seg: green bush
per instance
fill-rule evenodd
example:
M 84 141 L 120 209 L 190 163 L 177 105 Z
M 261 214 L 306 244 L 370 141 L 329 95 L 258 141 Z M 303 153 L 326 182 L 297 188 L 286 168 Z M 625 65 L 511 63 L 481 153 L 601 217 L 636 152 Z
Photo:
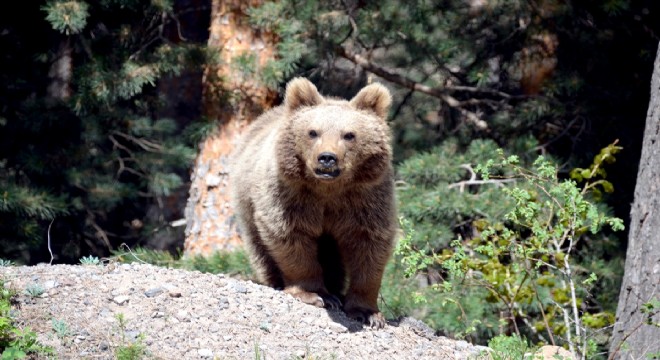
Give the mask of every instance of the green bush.
M 602 244 L 608 236 L 598 236 L 606 225 L 615 231 L 624 229 L 622 220 L 607 215 L 607 209 L 595 203 L 613 188 L 605 179 L 604 164 L 614 161 L 614 156 L 621 148 L 613 144 L 601 151 L 589 168 L 572 171 L 573 179 L 560 179 L 554 163 L 540 156 L 529 166 L 523 166 L 518 156 L 506 156 L 502 150 L 497 150 L 499 161 L 487 160 L 475 168 L 481 177 L 476 177 L 470 166 L 470 178 L 462 181 L 427 170 L 431 159 L 417 166 L 421 156 L 411 160 L 412 176 L 402 171 L 403 178 L 412 179 L 411 187 L 430 179 L 417 193 L 401 205 L 405 219 L 401 224 L 408 234 L 398 243 L 395 268 L 408 277 L 424 275 L 426 284 L 411 284 L 414 290 L 407 296 L 419 304 L 417 311 L 425 311 L 424 318 L 439 330 L 456 335 L 469 335 L 480 341 L 502 334 L 512 333 L 539 343 L 565 344 L 574 354 L 591 357 L 608 338 L 599 334 L 613 322 L 613 315 L 590 292 L 600 282 L 597 270 L 612 269 L 603 263 L 592 266 L 584 262 L 591 259 L 582 252 Z M 461 194 L 465 195 L 471 206 L 451 219 L 443 238 L 425 230 L 433 228 L 433 221 L 445 221 L 451 213 L 442 211 L 445 202 L 453 209 Z M 440 149 L 436 154 L 446 154 L 446 149 Z M 456 309 L 448 312 L 448 305 Z M 457 240 L 445 241 L 453 236 Z

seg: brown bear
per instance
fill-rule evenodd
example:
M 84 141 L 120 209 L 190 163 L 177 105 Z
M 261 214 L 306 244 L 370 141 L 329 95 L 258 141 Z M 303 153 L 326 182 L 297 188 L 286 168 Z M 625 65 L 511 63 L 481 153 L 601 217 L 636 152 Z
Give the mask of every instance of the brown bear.
M 377 305 L 377 299 L 385 266 L 392 252 L 397 225 L 393 181 L 391 137 L 386 118 L 391 102 L 389 90 L 378 83 L 365 86 L 351 101 L 323 98 L 313 84 L 304 78 L 296 78 L 288 83 L 283 104 L 263 114 L 250 125 L 233 155 L 230 176 L 233 203 L 240 232 L 259 282 L 285 291 L 306 303 L 321 307 L 342 308 L 346 314 L 373 327 L 382 328 L 386 322 Z

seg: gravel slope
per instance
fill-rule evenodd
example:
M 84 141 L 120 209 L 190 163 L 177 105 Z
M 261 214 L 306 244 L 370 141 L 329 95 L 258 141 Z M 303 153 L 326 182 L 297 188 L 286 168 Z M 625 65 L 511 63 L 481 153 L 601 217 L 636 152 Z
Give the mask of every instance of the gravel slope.
M 341 311 L 330 311 L 306 305 L 279 291 L 252 283 L 224 276 L 138 264 L 112 264 L 104 266 L 41 265 L 29 267 L 0 267 L 0 274 L 8 286 L 21 291 L 15 317 L 20 326 L 28 326 L 37 332 L 42 343 L 53 347 L 59 359 L 113 359 L 115 350 L 122 345 L 122 332 L 126 341 L 134 341 L 141 336 L 148 353 L 147 359 L 257 359 L 257 355 L 267 359 L 476 359 L 484 348 L 434 335 L 430 329 L 416 319 L 406 318 L 399 322 L 390 322 L 383 330 L 373 330 L 348 319 Z M 34 298 L 23 293 L 24 288 L 35 282 L 45 289 L 44 294 Z M 53 320 L 65 322 L 68 333 L 65 337 L 57 336 L 53 328 Z M 127 324 L 120 328 L 116 314 L 123 314 Z

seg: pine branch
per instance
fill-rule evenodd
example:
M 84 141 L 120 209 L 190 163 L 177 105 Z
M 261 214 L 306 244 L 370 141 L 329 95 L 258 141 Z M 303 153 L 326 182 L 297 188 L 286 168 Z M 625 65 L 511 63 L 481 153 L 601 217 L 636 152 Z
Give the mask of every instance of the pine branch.
M 473 94 L 481 94 L 485 95 L 496 96 L 505 101 L 526 98 L 519 96 L 513 96 L 500 91 L 489 89 L 483 89 L 465 86 L 448 86 L 440 88 L 427 86 L 413 80 L 397 73 L 393 70 L 373 63 L 361 55 L 353 53 L 340 46 L 336 50 L 338 55 L 350 61 L 368 71 L 384 79 L 414 91 L 417 91 L 435 97 L 441 100 L 448 106 L 457 110 L 463 115 L 465 120 L 479 130 L 484 131 L 488 129 L 488 124 L 473 111 L 466 109 L 466 107 L 480 103 L 492 102 L 492 100 L 469 99 L 465 101 L 460 101 L 450 94 L 458 92 L 467 92 Z
M 446 86 L 441 88 L 424 85 L 402 75 L 396 73 L 394 70 L 375 64 L 359 54 L 352 53 L 343 47 L 338 47 L 337 50 L 338 55 L 387 80 L 412 90 L 424 93 L 431 96 L 441 99 L 451 107 L 460 107 L 464 104 L 449 94 L 464 92 L 475 94 L 481 94 L 499 97 L 507 100 L 528 98 L 525 96 L 514 96 L 507 93 L 496 90 L 465 86 Z

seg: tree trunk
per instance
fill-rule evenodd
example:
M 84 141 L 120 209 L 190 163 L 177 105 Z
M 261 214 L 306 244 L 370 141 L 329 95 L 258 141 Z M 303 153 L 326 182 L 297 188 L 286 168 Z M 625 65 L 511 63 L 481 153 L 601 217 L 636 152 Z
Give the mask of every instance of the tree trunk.
M 203 80 L 203 115 L 218 122 L 218 129 L 200 144 L 200 151 L 191 176 L 191 188 L 185 212 L 186 222 L 186 236 L 184 247 L 184 255 L 208 255 L 217 250 L 233 250 L 240 242 L 233 219 L 233 212 L 229 205 L 228 158 L 239 135 L 246 125 L 274 103 L 277 94 L 236 68 L 235 60 L 238 56 L 250 54 L 256 57 L 255 65 L 258 69 L 275 56 L 276 37 L 272 34 L 256 30 L 249 25 L 246 13 L 247 8 L 261 5 L 262 0 L 212 0 L 210 33 L 208 45 L 220 53 L 220 65 L 207 67 Z
M 49 84 L 47 88 L 46 101 L 50 103 L 63 102 L 69 99 L 71 95 L 72 65 L 72 48 L 69 37 L 59 39 L 59 45 L 57 49 L 48 72 Z
M 647 116 L 633 205 L 631 211 L 631 217 L 624 277 L 621 290 L 610 351 L 612 359 L 645 359 L 647 354 L 660 352 L 660 327 L 647 324 L 648 314 L 643 313 L 643 304 L 660 299 L 660 126 L 660 47 L 655 62 L 651 85 L 651 94 Z M 660 323 L 660 309 L 656 308 L 652 321 L 656 324 Z

